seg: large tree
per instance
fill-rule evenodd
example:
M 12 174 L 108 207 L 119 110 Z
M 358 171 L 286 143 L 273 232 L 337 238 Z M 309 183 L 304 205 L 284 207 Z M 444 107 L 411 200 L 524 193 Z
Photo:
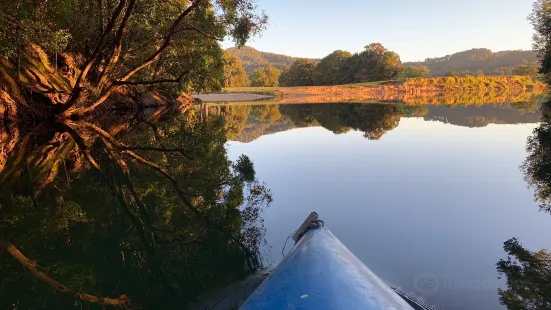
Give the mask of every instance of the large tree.
M 279 84 L 279 80 L 281 73 L 281 71 L 271 66 L 266 67 L 262 67 L 254 71 L 251 81 L 251 86 L 256 87 L 277 87 Z
M 1 50 L 4 57 L 18 66 L 22 60 L 22 48 L 28 43 L 38 44 L 50 54 L 64 50 L 77 55 L 75 63 L 78 67 L 77 74 L 61 89 L 55 88 L 49 91 L 58 95 L 47 97 L 45 110 L 63 117 L 88 114 L 109 100 L 117 93 L 140 93 L 153 85 L 175 95 L 181 92 L 203 91 L 219 88 L 223 79 L 222 53 L 219 42 L 229 35 L 241 47 L 250 36 L 259 32 L 266 24 L 266 16 L 257 12 L 254 0 L 173 0 L 167 1 L 145 0 L 94 0 L 72 1 L 57 0 L 53 1 L 8 2 L 4 0 L 0 5 L 1 16 L 6 25 L 0 32 L 0 41 L 9 43 Z M 24 91 L 19 92 L 20 96 L 11 90 L 12 95 L 25 107 L 34 105 L 33 98 L 26 97 Z
M 345 79 L 347 83 L 360 83 L 365 82 L 391 80 L 396 78 L 403 68 L 403 65 L 398 54 L 388 50 L 380 43 L 373 43 L 366 46 L 363 52 L 355 54 L 347 60 L 343 68 L 346 75 Z
M 314 85 L 336 85 L 344 83 L 344 78 L 345 72 L 343 72 L 343 65 L 348 58 L 352 57 L 352 54 L 346 51 L 338 50 L 333 52 L 327 56 L 321 59 L 315 69 L 314 78 Z
M 281 75 L 279 79 L 279 84 L 282 86 L 314 86 L 314 72 L 317 64 L 313 61 L 308 59 L 298 59 L 285 71 Z
M 225 51 L 223 56 L 224 74 L 224 87 L 242 87 L 247 86 L 251 83 L 245 71 L 242 63 L 240 59 L 229 52 Z

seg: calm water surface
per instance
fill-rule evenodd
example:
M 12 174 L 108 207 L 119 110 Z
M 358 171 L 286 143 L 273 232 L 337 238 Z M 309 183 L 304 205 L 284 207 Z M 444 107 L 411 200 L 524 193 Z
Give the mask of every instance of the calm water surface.
M 231 159 L 244 153 L 254 160 L 258 178 L 266 182 L 274 193 L 275 203 L 264 213 L 268 246 L 267 257 L 270 262 L 277 263 L 282 257 L 281 252 L 285 242 L 311 211 L 316 210 L 331 231 L 371 269 L 385 281 L 412 292 L 443 309 L 504 309 L 498 302 L 497 288 L 504 287 L 496 272 L 495 263 L 505 256 L 502 242 L 517 236 L 530 249 L 551 248 L 551 216 L 538 211 L 538 204 L 533 201 L 533 191 L 528 188 L 519 167 L 526 158 L 526 140 L 536 126 L 540 115 L 505 106 L 497 107 L 487 105 L 455 108 L 442 106 L 430 107 L 419 116 L 415 113 L 392 119 L 392 125 L 375 135 L 360 125 L 350 125 L 363 108 L 351 107 L 348 114 L 331 114 L 342 122 L 339 126 L 329 126 L 329 120 L 318 117 L 299 126 L 295 115 L 308 108 L 313 116 L 321 109 L 349 109 L 345 107 L 297 106 L 280 107 L 285 112 L 264 123 L 249 115 L 243 131 L 228 144 Z M 291 115 L 293 126 L 285 125 L 287 115 Z M 286 251 L 293 247 L 289 241 Z
M 130 309 L 177 309 L 194 302 L 203 293 L 241 279 L 257 267 L 251 263 L 260 248 L 266 263 L 275 264 L 281 260 L 284 243 L 313 209 L 319 213 L 329 229 L 383 280 L 424 298 L 442 309 L 501 309 L 496 290 L 504 284 L 498 277 L 495 264 L 506 255 L 502 247 L 505 241 L 516 236 L 527 249 L 551 248 L 551 215 L 539 211 L 519 167 L 526 158 L 526 140 L 541 119 L 536 100 L 516 103 L 456 106 L 359 103 L 343 104 L 224 104 L 202 105 L 184 113 L 168 108 L 131 115 L 110 114 L 96 119 L 34 124 L 28 127 L 10 122 L 0 129 L 0 248 L 17 248 L 32 264 L 25 265 L 21 256 L 0 252 L 0 309 L 67 309 L 75 306 L 84 309 L 101 309 L 101 305 L 58 292 L 38 279 L 40 270 L 72 291 L 116 299 Z M 546 141 L 541 141 L 539 156 L 530 162 L 545 175 L 547 167 Z M 254 162 L 256 177 L 246 159 L 244 153 Z M 269 208 L 271 191 L 275 200 Z

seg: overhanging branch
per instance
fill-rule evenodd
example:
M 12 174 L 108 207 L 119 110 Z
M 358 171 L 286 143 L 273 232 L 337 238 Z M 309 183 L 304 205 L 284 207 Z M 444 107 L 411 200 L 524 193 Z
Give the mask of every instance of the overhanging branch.
M 191 71 L 186 71 L 178 76 L 177 78 L 173 79 L 162 79 L 146 81 L 116 81 L 112 84 L 119 86 L 126 85 L 150 85 L 164 83 L 179 83 L 183 77 L 189 73 Z
M 184 31 L 193 31 L 198 33 L 202 35 L 207 38 L 214 40 L 220 41 L 223 39 L 221 38 L 207 34 L 203 31 L 197 28 L 193 27 L 184 27 L 186 28 L 182 28 L 176 31 L 176 33 Z

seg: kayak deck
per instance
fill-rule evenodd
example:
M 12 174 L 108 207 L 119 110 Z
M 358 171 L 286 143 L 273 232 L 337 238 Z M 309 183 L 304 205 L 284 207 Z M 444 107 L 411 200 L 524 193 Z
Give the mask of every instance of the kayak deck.
M 409 310 L 413 309 L 409 304 L 374 274 L 329 231 L 320 221 L 310 226 L 300 237 L 292 250 L 240 308 L 244 310 L 261 309 L 348 309 L 381 310 L 387 309 L 402 310 Z

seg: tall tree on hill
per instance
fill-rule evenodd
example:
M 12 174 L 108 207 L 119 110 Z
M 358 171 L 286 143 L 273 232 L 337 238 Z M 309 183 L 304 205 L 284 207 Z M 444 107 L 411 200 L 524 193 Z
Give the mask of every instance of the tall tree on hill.
M 250 82 L 241 62 L 240 59 L 233 55 L 232 53 L 225 51 L 223 56 L 224 74 L 224 87 L 240 87 L 249 86 Z
M 337 50 L 322 59 L 321 60 L 316 67 L 314 74 L 314 85 L 336 85 L 344 83 L 344 73 L 342 68 L 343 68 L 344 63 L 353 55 L 347 51 Z
M 314 86 L 314 72 L 316 67 L 316 63 L 308 59 L 297 59 L 290 67 L 290 68 L 282 73 L 279 79 L 279 84 L 282 86 Z
M 364 51 L 349 58 L 343 67 L 343 71 L 347 73 L 345 80 L 348 83 L 358 83 L 374 81 L 392 80 L 396 78 L 399 73 L 403 68 L 403 65 L 398 54 L 388 50 L 380 43 L 373 43 L 366 46 Z
M 253 75 L 252 78 L 251 86 L 256 87 L 277 87 L 279 84 L 279 80 L 281 73 L 281 71 L 271 66 L 263 67 L 256 70 Z

